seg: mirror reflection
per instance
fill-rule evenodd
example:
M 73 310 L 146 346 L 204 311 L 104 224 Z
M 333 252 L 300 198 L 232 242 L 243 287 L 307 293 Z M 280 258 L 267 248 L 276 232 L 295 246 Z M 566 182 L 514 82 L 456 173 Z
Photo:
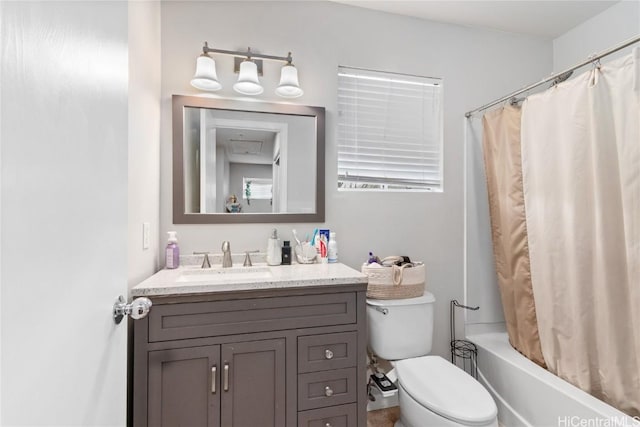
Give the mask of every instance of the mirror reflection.
M 320 189 L 318 163 L 320 153 L 318 135 L 324 132 L 318 132 L 318 114 L 324 109 L 280 104 L 261 104 L 256 112 L 223 107 L 232 103 L 225 101 L 200 99 L 196 104 L 209 103 L 216 105 L 221 104 L 221 108 L 186 104 L 181 106 L 182 131 L 178 151 L 174 145 L 174 162 L 183 157 L 174 167 L 174 202 L 182 202 L 184 206 L 174 206 L 174 223 L 238 222 L 285 221 L 305 221 L 306 217 L 282 219 L 263 216 L 267 214 L 315 215 L 308 221 L 315 221 L 325 208 L 317 203 L 324 194 Z M 195 98 L 175 96 L 174 101 L 174 127 L 176 123 L 175 98 Z M 234 215 L 240 219 L 218 219 Z M 274 112 L 281 109 L 295 113 Z M 295 114 L 296 110 L 307 114 Z

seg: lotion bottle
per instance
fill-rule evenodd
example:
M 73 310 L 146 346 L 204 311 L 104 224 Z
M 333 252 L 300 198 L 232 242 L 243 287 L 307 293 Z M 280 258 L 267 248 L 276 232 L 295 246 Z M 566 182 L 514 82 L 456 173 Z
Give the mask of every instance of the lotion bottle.
M 336 237 L 336 232 L 330 232 L 330 237 L 328 245 L 328 262 L 331 263 L 337 263 L 338 261 L 338 247 Z
M 177 234 L 174 230 L 167 233 L 169 237 L 165 253 L 165 264 L 167 269 L 174 269 L 178 268 L 179 264 L 179 248 L 177 242 Z
M 277 232 L 277 229 L 274 228 L 271 236 L 268 240 L 267 249 L 267 264 L 271 266 L 276 266 L 282 264 L 282 250 L 279 244 Z

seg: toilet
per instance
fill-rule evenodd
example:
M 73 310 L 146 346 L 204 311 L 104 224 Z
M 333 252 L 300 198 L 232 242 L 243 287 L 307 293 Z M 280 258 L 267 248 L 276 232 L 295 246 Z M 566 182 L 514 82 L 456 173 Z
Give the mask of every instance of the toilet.
M 400 420 L 396 422 L 395 427 L 468 427 L 498 427 L 496 404 L 486 389 L 470 375 L 441 357 L 427 355 L 431 352 L 434 324 L 434 307 L 435 299 L 433 294 L 427 292 L 421 297 L 397 300 L 367 300 L 367 311 L 369 335 L 369 345 L 374 354 L 384 359 L 391 361 L 397 373 L 400 411 Z

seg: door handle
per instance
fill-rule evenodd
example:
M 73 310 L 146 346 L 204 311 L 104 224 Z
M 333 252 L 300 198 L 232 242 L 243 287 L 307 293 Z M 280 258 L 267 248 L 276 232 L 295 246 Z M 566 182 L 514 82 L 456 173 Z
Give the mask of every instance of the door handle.
M 224 372 L 223 385 L 223 389 L 225 392 L 228 391 L 229 387 L 229 365 L 230 364 L 226 363 L 224 365 Z
M 217 371 L 217 366 L 213 366 L 211 369 L 211 393 L 214 394 L 216 393 Z
M 150 311 L 152 304 L 151 300 L 145 297 L 141 297 L 134 299 L 131 303 L 127 304 L 123 296 L 121 294 L 113 306 L 113 316 L 115 324 L 120 324 L 124 316 L 130 315 L 134 319 L 136 320 L 144 318 Z

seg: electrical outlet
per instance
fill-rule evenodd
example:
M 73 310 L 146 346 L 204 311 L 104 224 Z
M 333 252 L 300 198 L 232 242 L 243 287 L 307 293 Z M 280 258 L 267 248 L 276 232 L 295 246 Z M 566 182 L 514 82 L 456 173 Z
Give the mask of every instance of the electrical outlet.
M 143 225 L 142 246 L 143 249 L 149 249 L 150 245 L 150 223 L 144 221 Z

